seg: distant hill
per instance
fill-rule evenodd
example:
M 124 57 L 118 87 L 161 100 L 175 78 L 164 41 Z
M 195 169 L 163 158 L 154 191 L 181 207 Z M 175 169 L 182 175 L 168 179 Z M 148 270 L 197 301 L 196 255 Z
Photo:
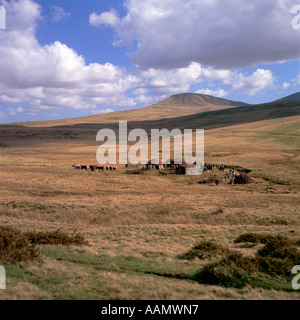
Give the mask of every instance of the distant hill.
M 300 100 L 295 99 L 284 101 L 279 101 L 265 104 L 236 107 L 203 112 L 182 116 L 157 119 L 147 119 L 148 109 L 139 110 L 142 120 L 131 120 L 127 117 L 129 129 L 142 128 L 150 132 L 151 129 L 157 129 L 166 128 L 170 130 L 175 128 L 184 129 L 203 129 L 208 130 L 250 124 L 254 125 L 259 122 L 267 120 L 285 119 L 294 118 L 297 123 L 295 134 L 300 122 Z M 6 146 L 9 140 L 15 140 L 20 144 L 24 144 L 25 140 L 34 143 L 45 141 L 55 142 L 59 140 L 88 141 L 95 141 L 96 133 L 103 128 L 110 128 L 118 131 L 118 121 L 112 121 L 106 122 L 99 116 L 94 116 L 89 118 L 89 122 L 84 122 L 82 118 L 61 120 L 61 125 L 58 125 L 59 122 L 53 122 L 46 121 L 43 127 L 40 122 L 35 123 L 31 126 L 27 124 L 20 126 L 13 124 L 0 126 L 1 132 L 1 137 L 0 146 Z M 67 125 L 69 120 L 73 120 L 73 125 Z M 252 134 L 245 129 L 245 135 Z M 136 114 L 130 113 L 133 119 Z M 111 117 L 116 113 L 113 113 L 109 116 Z M 134 112 L 136 110 L 130 110 L 130 112 Z M 296 135 L 292 135 L 296 139 Z M 95 119 L 99 120 L 96 123 Z
M 298 93 L 295 93 L 286 97 L 280 99 L 277 101 L 290 100 L 300 99 L 300 92 L 296 92 Z
M 151 106 L 142 109 L 128 110 L 90 116 L 57 120 L 12 123 L 11 125 L 27 127 L 41 127 L 74 126 L 78 127 L 83 125 L 87 128 L 89 124 L 90 127 L 109 124 L 116 125 L 121 120 L 126 120 L 133 124 L 147 127 L 151 126 L 165 127 L 192 128 L 199 127 L 207 129 L 259 121 L 284 117 L 296 116 L 300 114 L 300 92 L 273 102 L 255 105 L 251 105 L 241 102 L 232 101 L 202 94 L 183 93 L 174 95 Z
M 180 105 L 181 106 L 214 106 L 244 106 L 249 105 L 243 102 L 241 102 L 233 101 L 208 95 L 203 94 L 187 93 L 183 93 L 181 94 L 177 94 L 173 95 L 167 99 L 163 100 L 155 105 L 160 106 L 176 106 Z
M 174 118 L 204 112 L 220 110 L 230 108 L 234 108 L 240 106 L 246 106 L 247 104 L 240 102 L 232 101 L 202 94 L 184 93 L 174 95 L 151 106 L 144 108 L 129 110 L 119 111 L 106 114 L 101 114 L 97 115 L 57 120 L 39 121 L 35 121 L 14 123 L 14 125 L 33 127 L 39 127 L 60 126 L 80 124 L 101 123 L 114 123 L 121 120 L 134 121 L 156 120 Z
M 172 119 L 168 119 L 169 121 L 164 123 L 165 126 L 179 128 L 196 128 L 211 129 L 249 123 L 254 123 L 259 121 L 268 120 L 298 116 L 300 115 L 300 100 L 296 99 L 290 99 L 263 104 L 243 106 L 234 108 L 230 108 L 200 113 Z

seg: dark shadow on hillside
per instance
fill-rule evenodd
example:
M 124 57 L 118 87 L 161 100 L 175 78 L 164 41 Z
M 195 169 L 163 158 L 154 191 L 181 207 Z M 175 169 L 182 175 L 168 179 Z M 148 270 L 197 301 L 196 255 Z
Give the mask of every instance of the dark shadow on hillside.
M 171 118 L 159 120 L 141 121 L 128 121 L 128 129 L 139 128 L 146 129 L 150 134 L 150 129 L 158 129 L 163 128 L 172 129 L 176 128 L 183 129 L 203 129 L 208 130 L 261 121 L 295 116 L 300 115 L 300 100 L 281 101 L 265 104 L 237 107 L 214 111 L 205 112 L 176 118 Z M 94 123 L 92 124 L 80 124 L 69 126 L 43 127 L 25 127 L 9 125 L 0 125 L 0 147 L 5 147 L 6 143 L 11 140 L 40 140 L 44 141 L 63 140 L 90 140 L 94 141 L 98 130 L 105 128 L 109 128 L 118 131 L 118 123 Z

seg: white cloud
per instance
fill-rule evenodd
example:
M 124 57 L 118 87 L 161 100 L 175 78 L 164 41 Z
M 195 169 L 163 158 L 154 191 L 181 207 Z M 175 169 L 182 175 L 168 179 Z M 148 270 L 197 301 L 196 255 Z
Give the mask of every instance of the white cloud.
M 119 24 L 120 20 L 118 14 L 115 10 L 112 9 L 110 12 L 103 12 L 100 14 L 99 15 L 94 12 L 95 13 L 90 14 L 89 21 L 90 25 L 97 26 L 95 27 L 100 27 L 101 25 L 110 26 L 114 27 L 115 26 Z
M 106 108 L 108 109 L 100 109 L 94 110 L 93 109 L 92 114 L 96 115 L 94 114 L 102 114 L 114 112 L 114 110 L 110 108 Z
M 286 89 L 290 87 L 290 84 L 286 82 L 284 82 L 282 86 L 283 89 Z
M 25 110 L 21 107 L 16 108 L 18 109 L 10 108 L 6 109 L 6 110 L 9 114 L 10 115 L 14 116 L 18 114 L 19 113 L 21 113 Z
M 155 69 L 151 68 L 141 72 L 141 76 L 144 80 L 144 87 L 152 90 L 156 94 L 164 94 L 180 92 L 184 92 L 188 91 L 191 85 L 205 81 L 209 81 L 226 79 L 230 74 L 230 70 L 218 70 L 211 68 L 206 68 L 202 67 L 199 63 L 193 62 L 189 66 L 182 68 L 172 69 L 174 70 Z
M 102 64 L 94 63 L 86 64 L 84 58 L 66 45 L 58 41 L 44 46 L 40 45 L 35 36 L 37 21 L 41 19 L 39 5 L 30 0 L 5 2 L 7 11 L 8 28 L 5 33 L 0 33 L 0 107 L 6 105 L 25 103 L 29 106 L 28 112 L 32 115 L 42 111 L 70 109 L 79 110 L 94 110 L 99 104 L 112 107 L 134 106 L 136 101 L 127 97 L 126 92 L 136 86 L 140 81 L 138 77 L 128 74 L 127 71 L 110 63 Z M 17 113 L 15 109 L 5 111 L 13 115 Z
M 247 94 L 252 96 L 262 90 L 273 86 L 275 79 L 272 72 L 269 70 L 262 69 L 258 69 L 249 76 L 245 76 L 243 73 L 239 73 L 233 72 L 227 80 L 226 78 L 223 82 L 228 85 L 232 85 L 232 89 L 236 91 L 243 92 Z
M 182 68 L 171 70 L 149 69 L 141 73 L 141 75 L 146 81 L 146 86 L 154 90 L 158 94 L 178 92 L 179 91 L 187 91 L 192 83 L 196 81 L 201 74 L 201 66 L 197 63 L 192 63 L 186 68 Z
M 66 18 L 70 17 L 70 13 L 65 11 L 64 8 L 58 6 L 52 5 L 51 8 L 51 13 L 53 21 L 58 22 L 56 21 L 64 20 L 62 19 Z
M 126 70 L 109 63 L 86 63 L 85 59 L 74 50 L 59 41 L 46 45 L 41 45 L 35 36 L 38 24 L 42 19 L 40 6 L 32 0 L 0 0 L 7 8 L 7 30 L 0 33 L 0 113 L 2 117 L 24 113 L 33 116 L 50 110 L 52 115 L 62 110 L 75 111 L 78 115 L 83 109 L 85 114 L 107 112 L 125 107 L 146 106 L 164 98 L 166 94 L 171 94 L 190 91 L 192 85 L 197 85 L 199 92 L 222 97 L 233 91 L 239 91 L 252 95 L 272 86 L 275 78 L 270 70 L 258 69 L 251 75 L 230 71 L 227 60 L 236 61 L 237 65 L 246 63 L 251 58 L 253 62 L 259 56 L 252 51 L 271 50 L 270 41 L 259 47 L 256 38 L 251 45 L 243 41 L 252 37 L 253 31 L 246 22 L 241 24 L 242 35 L 236 34 L 236 39 L 242 49 L 240 53 L 235 53 L 236 47 L 231 47 L 234 41 L 233 36 L 238 17 L 257 10 L 246 2 L 241 13 L 237 10 L 240 2 L 236 2 L 235 15 L 229 15 L 225 5 L 218 0 L 211 1 L 185 0 L 146 1 L 127 0 L 128 15 L 121 19 L 114 10 L 100 14 L 91 14 L 90 23 L 95 26 L 108 25 L 116 27 L 122 44 L 128 44 L 137 41 L 138 45 L 133 56 L 133 61 L 143 68 L 132 69 L 135 74 L 131 74 Z M 290 36 L 286 31 L 282 31 L 287 37 L 277 41 L 278 25 L 270 31 L 270 36 L 278 45 L 278 53 L 284 50 L 283 42 L 290 43 Z M 211 83 L 216 80 L 232 87 L 225 90 Z M 211 19 L 214 14 L 216 19 L 215 32 L 211 31 L 214 24 Z M 298 80 L 290 81 L 292 85 L 300 84 L 300 75 Z M 228 24 L 232 23 L 232 33 L 228 33 Z M 232 8 L 233 0 L 228 0 L 229 8 Z M 294 43 L 287 47 L 293 52 Z M 257 6 L 265 12 L 263 4 Z M 257 36 L 262 42 L 261 35 L 257 31 Z M 220 18 L 223 9 L 225 18 Z M 249 49 L 249 54 L 241 57 Z M 20 112 L 19 105 L 25 110 Z M 224 43 L 225 36 L 229 44 Z M 221 3 L 221 8 L 215 7 Z M 213 61 L 220 61 L 219 65 Z
M 120 23 L 116 24 L 116 29 L 119 39 L 115 44 L 127 46 L 135 44 L 135 49 L 131 55 L 133 64 L 145 69 L 154 68 L 174 68 L 185 67 L 194 61 L 202 65 L 211 66 L 218 69 L 250 66 L 267 62 L 276 62 L 293 59 L 298 59 L 300 55 L 300 49 L 298 37 L 299 33 L 291 28 L 291 10 L 296 0 L 255 0 L 249 1 L 225 0 L 142 0 L 128 0 L 124 3 L 128 11 L 127 15 L 121 19 Z
M 201 89 L 196 91 L 195 93 L 202 94 L 210 95 L 218 97 L 224 97 L 230 93 L 227 92 L 223 89 L 216 90 L 212 90 L 208 88 L 205 89 Z

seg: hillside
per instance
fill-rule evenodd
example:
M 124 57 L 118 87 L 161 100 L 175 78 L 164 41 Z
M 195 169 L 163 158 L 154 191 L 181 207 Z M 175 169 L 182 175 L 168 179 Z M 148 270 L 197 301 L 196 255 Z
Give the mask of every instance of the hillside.
M 187 93 L 180 94 L 174 95 L 149 107 L 138 109 L 121 111 L 105 114 L 101 114 L 90 116 L 71 118 L 56 120 L 23 122 L 13 123 L 15 125 L 34 127 L 64 126 L 69 125 L 95 123 L 113 123 L 122 120 L 132 121 L 157 120 L 161 119 L 172 118 L 204 112 L 230 108 L 247 105 L 242 102 L 237 102 L 206 95 Z
M 260 121 L 291 118 L 300 115 L 300 101 L 296 100 L 290 100 L 286 101 L 279 101 L 266 104 L 235 107 L 231 107 L 224 109 L 220 109 L 171 118 L 151 119 L 144 118 L 143 120 L 133 120 L 134 118 L 128 118 L 128 129 L 142 128 L 148 131 L 155 128 L 162 128 L 175 129 L 173 128 L 187 129 L 191 128 L 208 130 L 228 127 L 245 124 L 254 124 Z M 96 116 L 91 118 L 95 123 L 74 122 L 74 125 L 67 125 L 63 121 L 61 126 L 50 125 L 50 122 L 46 122 L 47 125 L 40 127 L 37 125 L 31 127 L 28 125 L 23 127 L 12 125 L 5 125 L 1 126 L 1 136 L 0 145 L 7 146 L 11 140 L 18 141 L 18 143 L 23 144 L 25 140 L 29 143 L 34 143 L 37 139 L 40 141 L 59 141 L 63 140 L 68 141 L 73 139 L 74 143 L 80 141 L 95 141 L 97 131 L 103 128 L 111 128 L 118 131 L 118 124 L 117 119 L 109 122 L 108 120 L 99 122 L 95 122 Z
M 293 100 L 297 99 L 300 100 L 300 92 L 296 92 L 298 93 L 295 93 L 286 97 L 285 97 L 281 99 L 279 99 L 279 101 L 286 100 Z
M 176 94 L 156 104 L 155 106 L 179 106 L 183 105 L 188 106 L 243 106 L 247 105 L 246 103 L 242 102 L 233 101 L 208 95 L 203 94 L 187 93 L 183 93 L 181 94 Z
M 269 235 L 285 237 L 291 243 L 299 243 L 300 228 L 299 224 L 300 158 L 300 116 L 291 116 L 293 107 L 280 108 L 281 104 L 272 107 L 255 107 L 239 107 L 240 115 L 228 112 L 236 109 L 213 111 L 195 117 L 195 122 L 208 128 L 218 124 L 224 118 L 228 122 L 249 121 L 244 124 L 213 129 L 205 131 L 205 162 L 249 169 L 256 183 L 248 185 L 232 185 L 224 178 L 218 188 L 214 185 L 214 177 L 225 174 L 217 169 L 199 176 L 174 175 L 167 169 L 167 175 L 160 175 L 159 169 L 141 174 L 127 174 L 127 168 L 119 167 L 117 171 L 92 172 L 72 169 L 73 163 L 96 164 L 95 156 L 99 145 L 94 139 L 98 124 L 56 128 L 25 128 L 5 126 L 1 127 L 1 138 L 4 130 L 18 131 L 15 142 L 12 133 L 1 148 L 0 167 L 0 225 L 38 236 L 33 237 L 41 240 L 35 248 L 40 255 L 38 261 L 24 261 L 7 267 L 8 283 L 7 290 L 0 290 L 0 299 L 78 299 L 114 299 L 118 300 L 185 299 L 194 300 L 209 299 L 299 299 L 299 293 L 292 289 L 290 272 L 283 275 L 276 270 L 282 270 L 282 260 L 290 271 L 295 264 L 268 255 L 267 267 L 260 273 L 249 271 L 248 262 L 257 257 L 257 252 L 263 248 L 263 244 L 236 243 L 243 235 L 258 234 L 270 240 Z M 88 245 L 65 245 L 49 242 L 59 232 L 72 238 L 79 233 Z M 212 282 L 217 277 L 200 277 L 203 270 L 209 270 L 213 266 L 218 267 L 217 272 L 228 282 Z M 194 247 L 203 244 L 213 253 L 196 257 Z M 281 249 L 276 240 L 275 252 L 289 252 L 291 247 Z M 253 122 L 260 117 L 272 117 L 272 113 L 277 119 Z M 234 257 L 242 257 L 237 260 L 227 258 L 228 254 L 235 253 Z M 185 125 L 193 120 L 176 118 Z M 149 124 L 164 125 L 163 119 Z M 91 130 L 91 135 L 84 137 L 85 131 Z M 198 184 L 201 179 L 207 180 L 206 184 Z M 272 275 L 265 271 L 270 266 Z M 49 133 L 49 141 L 44 137 Z M 12 246 L 13 253 L 18 251 Z
M 254 123 L 260 121 L 291 117 L 300 115 L 300 100 L 290 100 L 288 101 L 279 101 L 265 104 L 246 106 L 239 107 L 200 113 L 170 120 L 168 125 L 171 127 L 186 128 L 198 128 L 209 129 L 218 128 L 249 123 Z
M 73 170 L 72 165 L 76 163 L 87 165 L 97 164 L 96 155 L 99 145 L 95 138 L 98 130 L 104 127 L 118 127 L 118 123 L 93 123 L 56 127 L 25 127 L 6 125 L 0 126 L 0 195 L 0 225 L 10 229 L 0 233 L 10 235 L 8 244 L 20 234 L 9 250 L 2 250 L 7 257 L 28 257 L 21 250 L 28 248 L 36 250 L 38 260 L 31 259 L 7 265 L 7 290 L 0 290 L 0 300 L 27 299 L 90 299 L 135 300 L 168 299 L 172 300 L 231 299 L 299 299 L 299 293 L 292 289 L 290 271 L 297 262 L 285 259 L 285 252 L 299 250 L 299 227 L 300 160 L 300 102 L 292 99 L 259 105 L 235 107 L 158 120 L 130 121 L 129 128 L 205 128 L 205 162 L 229 166 L 224 172 L 216 168 L 199 176 L 178 175 L 167 169 L 162 176 L 160 170 L 142 171 L 142 175 L 119 165 L 116 171 Z M 230 174 L 229 168 L 251 170 L 250 174 L 256 183 L 246 185 L 231 184 L 226 175 Z M 270 255 L 260 261 L 258 252 L 265 249 L 262 238 L 275 247 L 275 252 L 284 252 L 281 258 Z M 249 234 L 260 243 L 246 243 Z M 214 178 L 220 178 L 220 186 L 216 187 Z M 210 271 L 207 278 L 207 270 L 217 270 L 217 276 Z M 33 241 L 29 243 L 29 234 Z
M 120 120 L 127 120 L 130 126 L 135 127 L 154 128 L 158 127 L 163 128 L 196 128 L 210 129 L 260 121 L 265 120 L 295 116 L 300 114 L 300 99 L 297 98 L 300 93 L 296 93 L 292 95 L 273 102 L 255 105 L 249 105 L 242 102 L 231 101 L 206 95 L 192 94 L 185 93 L 172 96 L 153 105 L 146 108 L 122 111 L 85 117 L 43 121 L 13 123 L 9 125 L 15 126 L 43 128 L 56 127 L 69 127 L 68 131 L 76 131 L 76 136 L 80 136 L 85 134 L 94 132 L 95 128 L 99 128 L 102 126 L 116 126 Z

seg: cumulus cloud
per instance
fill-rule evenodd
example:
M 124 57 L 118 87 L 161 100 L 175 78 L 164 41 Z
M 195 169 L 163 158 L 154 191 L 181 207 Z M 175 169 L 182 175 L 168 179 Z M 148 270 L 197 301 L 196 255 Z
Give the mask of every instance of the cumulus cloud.
M 172 70 L 150 69 L 142 72 L 141 75 L 145 80 L 146 87 L 153 89 L 158 94 L 178 92 L 179 91 L 187 91 L 192 83 L 196 81 L 199 77 L 201 73 L 201 67 L 198 63 L 193 63 L 186 68 L 181 68 Z
M 260 69 L 255 70 L 251 75 L 247 76 L 242 73 L 237 73 L 233 72 L 230 77 L 224 80 L 224 84 L 228 84 L 232 85 L 232 90 L 243 92 L 247 94 L 252 96 L 262 90 L 273 86 L 275 79 L 272 72 L 270 70 Z
M 9 108 L 5 110 L 10 114 L 8 115 L 10 115 L 14 116 L 18 114 L 19 113 L 21 113 L 25 110 L 21 107 L 19 107 L 15 109 L 13 108 Z
M 186 67 L 173 69 L 172 70 L 158 69 L 151 68 L 143 71 L 141 71 L 141 76 L 144 80 L 144 86 L 152 90 L 156 94 L 165 94 L 179 92 L 184 92 L 188 91 L 191 85 L 205 81 L 209 81 L 226 79 L 230 74 L 230 70 L 217 70 L 212 68 L 208 68 L 202 67 L 198 62 L 193 62 Z
M 117 12 L 113 9 L 111 11 L 107 12 L 103 12 L 100 14 L 95 13 L 90 14 L 89 21 L 90 25 L 92 25 L 98 27 L 103 26 L 101 25 L 107 26 L 111 26 L 113 27 L 119 24 L 120 20 Z
M 114 112 L 114 110 L 110 108 L 106 108 L 108 109 L 100 109 L 94 110 L 93 109 L 92 114 L 96 115 L 94 114 L 102 114 Z
M 23 33 L 30 31 L 32 32 L 36 27 L 38 22 L 42 19 L 40 13 L 41 9 L 38 4 L 31 0 L 24 0 L 14 1 L 16 0 L 9 1 L 5 0 L 1 0 L 0 3 L 6 8 L 6 12 L 7 20 L 6 18 L 7 30 L 5 31 L 23 31 Z
M 100 103 L 111 107 L 132 106 L 136 104 L 135 99 L 128 98 L 126 92 L 138 83 L 139 79 L 135 76 L 128 74 L 127 71 L 110 63 L 102 64 L 94 63 L 86 64 L 84 58 L 66 45 L 58 41 L 44 46 L 40 45 L 35 36 L 36 23 L 41 19 L 40 6 L 31 0 L 9 1 L 11 2 L 1 1 L 6 5 L 8 26 L 6 33 L 0 33 L 0 106 L 23 103 L 27 104 L 29 114 L 34 115 L 42 111 L 69 109 L 80 110 L 95 110 Z M 20 111 L 14 109 L 5 110 L 12 116 Z
M 229 0 L 225 6 L 224 1 L 172 0 L 159 1 L 155 0 L 126 0 L 128 14 L 121 19 L 115 10 L 98 14 L 94 13 L 90 15 L 90 24 L 96 26 L 112 26 L 117 30 L 120 45 L 128 45 L 137 44 L 132 56 L 133 62 L 140 67 L 127 70 L 109 63 L 86 63 L 85 58 L 59 40 L 46 45 L 41 45 L 35 36 L 38 24 L 42 21 L 41 8 L 34 0 L 0 0 L 7 10 L 7 30 L 0 33 L 0 118 L 26 113 L 32 117 L 44 111 L 56 114 L 62 110 L 74 111 L 78 114 L 83 110 L 85 114 L 110 112 L 115 109 L 149 105 L 171 94 L 190 91 L 192 86 L 199 88 L 198 92 L 222 97 L 234 91 L 241 91 L 251 96 L 273 86 L 275 78 L 270 70 L 258 69 L 250 75 L 229 69 L 233 63 L 235 66 L 261 62 L 268 56 L 275 61 L 279 55 L 281 60 L 292 58 L 298 41 L 291 41 L 292 36 L 282 24 L 282 17 L 290 0 L 281 0 L 283 11 L 274 11 L 279 5 L 279 0 L 272 0 L 274 4 L 269 7 L 271 11 L 266 14 L 266 22 L 254 22 L 254 14 L 257 10 L 266 13 L 265 3 L 270 4 L 270 0 L 254 5 L 245 2 L 239 12 L 240 1 Z M 69 14 L 57 7 L 52 12 L 57 22 Z M 227 90 L 218 87 L 214 81 L 230 86 Z M 258 29 L 275 22 L 272 30 Z M 294 86 L 300 83 L 298 78 L 289 82 Z M 252 18 L 253 25 L 249 24 Z M 259 12 L 257 20 L 261 17 Z
M 284 90 L 290 87 L 290 84 L 286 82 L 285 81 L 282 85 L 282 87 Z
M 200 89 L 195 92 L 195 93 L 202 94 L 210 95 L 218 97 L 224 97 L 229 94 L 228 92 L 223 89 L 214 90 L 207 88 L 205 89 Z
M 64 8 L 58 6 L 52 5 L 51 8 L 51 13 L 53 21 L 58 22 L 56 21 L 64 20 L 62 19 L 66 18 L 70 17 L 70 13 L 65 11 Z
M 299 58 L 300 54 L 299 34 L 291 28 L 291 10 L 296 0 L 254 0 L 250 1 L 222 0 L 204 1 L 194 0 L 127 0 L 125 4 L 128 12 L 116 25 L 116 29 L 119 39 L 116 44 L 125 46 L 135 44 L 135 49 L 131 55 L 133 64 L 145 69 L 152 68 L 176 68 L 188 66 L 192 61 L 219 69 L 252 66 L 260 63 L 273 62 Z

